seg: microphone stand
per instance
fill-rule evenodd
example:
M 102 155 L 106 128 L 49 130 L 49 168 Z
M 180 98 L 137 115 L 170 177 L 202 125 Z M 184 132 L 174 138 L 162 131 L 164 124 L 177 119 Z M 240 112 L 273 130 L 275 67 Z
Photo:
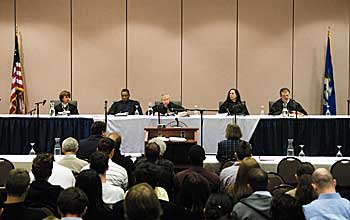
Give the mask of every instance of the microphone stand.
M 107 122 L 108 124 L 107 117 L 107 106 L 108 102 L 106 99 L 104 102 L 104 116 L 106 127 L 107 130 Z
M 40 143 L 39 144 L 40 140 L 39 136 L 40 130 L 38 129 L 40 129 L 39 125 L 40 121 L 39 123 L 40 113 L 40 105 L 42 104 L 44 106 L 46 102 L 46 99 L 44 100 L 43 101 L 34 103 L 36 107 L 37 108 L 34 108 L 31 112 L 37 111 L 37 119 L 35 125 L 34 123 L 35 128 L 34 132 L 35 132 L 34 136 L 35 136 L 36 147 L 38 148 L 34 149 L 35 144 L 33 147 L 34 151 L 37 153 L 41 152 Z
M 34 103 L 36 106 L 37 114 L 37 118 L 39 118 L 40 114 L 40 104 L 42 104 L 44 106 L 46 102 L 46 100 L 42 100 L 44 101 Z
M 350 100 L 348 97 L 347 102 L 347 113 L 349 117 L 350 114 Z
M 36 110 L 36 108 L 33 109 L 28 112 L 30 115 L 34 115 L 33 114 Z

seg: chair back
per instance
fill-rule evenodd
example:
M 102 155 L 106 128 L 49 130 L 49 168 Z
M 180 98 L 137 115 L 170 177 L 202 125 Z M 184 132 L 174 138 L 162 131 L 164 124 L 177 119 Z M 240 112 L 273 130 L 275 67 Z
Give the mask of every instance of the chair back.
M 282 185 L 280 184 L 285 184 L 285 182 L 283 178 L 284 177 L 282 177 L 278 174 L 274 172 L 267 172 L 269 182 L 268 183 L 268 191 L 272 192 L 272 190 L 276 187 Z
M 295 187 L 297 185 L 297 181 L 295 177 L 296 172 L 298 168 L 302 165 L 302 162 L 298 159 L 294 157 L 286 157 L 280 161 L 277 167 L 277 173 L 284 179 L 285 183 L 286 183 Z
M 61 101 L 59 100 L 50 100 L 50 104 L 52 101 L 54 103 L 54 107 L 55 107 L 61 103 Z M 75 100 L 70 100 L 69 103 L 75 105 L 77 108 L 78 106 L 77 105 L 77 101 Z
M 268 103 L 269 109 L 268 109 L 270 113 L 270 111 L 271 110 L 273 103 L 274 105 L 275 101 L 270 101 Z
M 218 106 L 220 110 L 221 105 L 225 102 L 223 101 L 219 101 L 219 106 Z
M 336 179 L 337 185 L 337 186 L 342 187 L 349 187 L 350 189 L 350 160 L 348 159 L 343 159 L 334 163 L 331 168 L 331 173 L 334 179 Z
M 0 158 L 0 187 L 4 187 L 8 176 L 10 171 L 11 170 L 15 168 L 12 162 L 4 158 Z

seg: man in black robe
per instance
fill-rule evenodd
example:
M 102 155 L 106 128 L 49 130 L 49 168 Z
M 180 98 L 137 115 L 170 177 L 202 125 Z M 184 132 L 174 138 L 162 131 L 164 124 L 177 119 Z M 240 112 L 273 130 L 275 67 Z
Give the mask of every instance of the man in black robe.
M 121 92 L 121 100 L 113 103 L 108 112 L 108 114 L 112 114 L 123 113 L 128 112 L 129 115 L 134 115 L 138 113 L 139 115 L 143 115 L 142 110 L 140 103 L 138 101 L 132 100 L 130 98 L 130 93 L 128 89 L 122 89 Z
M 183 111 L 186 110 L 180 105 L 178 105 L 170 101 L 170 95 L 168 94 L 162 94 L 161 99 L 161 103 L 158 105 L 153 106 L 153 112 L 158 112 L 161 114 L 170 114 Z
M 290 90 L 287 88 L 284 88 L 280 89 L 280 96 L 281 98 L 276 101 L 271 107 L 269 113 L 269 115 L 279 115 L 281 114 L 284 107 L 285 106 L 290 113 L 298 113 L 298 114 L 302 113 L 303 115 L 307 115 L 307 113 L 299 103 L 289 97 L 290 93 Z

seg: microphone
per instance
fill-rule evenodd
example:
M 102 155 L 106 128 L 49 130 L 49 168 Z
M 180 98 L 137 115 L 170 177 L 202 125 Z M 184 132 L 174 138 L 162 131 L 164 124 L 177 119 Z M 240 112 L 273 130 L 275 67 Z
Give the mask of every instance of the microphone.
M 176 127 L 179 127 L 179 121 L 177 117 L 175 117 L 176 125 Z
M 42 100 L 44 101 L 34 103 L 35 105 L 39 105 L 42 104 L 44 106 L 46 102 L 46 99 Z
M 44 99 L 42 103 L 43 107 L 45 105 L 46 101 L 46 99 Z
M 227 112 L 229 116 L 232 115 L 229 109 L 230 108 L 226 108 Z

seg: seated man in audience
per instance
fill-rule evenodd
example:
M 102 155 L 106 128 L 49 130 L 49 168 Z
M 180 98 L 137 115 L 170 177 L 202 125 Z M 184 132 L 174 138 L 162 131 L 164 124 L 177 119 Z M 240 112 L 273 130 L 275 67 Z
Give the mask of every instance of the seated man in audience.
M 26 202 L 30 203 L 32 206 L 39 207 L 44 207 L 48 208 L 52 211 L 57 215 L 56 209 L 57 205 L 57 200 L 58 196 L 63 189 L 63 188 L 58 185 L 53 185 L 48 182 L 48 180 L 52 173 L 54 159 L 52 154 L 46 153 L 41 153 L 36 156 L 33 161 L 32 166 L 32 172 L 35 178 L 35 179 L 30 185 L 28 193 L 26 197 Z
M 102 190 L 103 202 L 108 205 L 112 208 L 114 203 L 115 204 L 119 201 L 124 199 L 124 190 L 120 187 L 116 186 L 106 183 L 106 172 L 108 169 L 109 158 L 107 154 L 98 150 L 97 152 L 93 153 L 90 158 L 91 159 L 90 168 L 96 171 L 99 175 L 101 179 L 102 185 Z
M 113 103 L 109 110 L 108 109 L 108 114 L 114 114 L 127 112 L 130 115 L 135 115 L 136 110 L 138 111 L 139 115 L 142 115 L 142 109 L 140 104 L 138 101 L 132 100 L 130 98 L 130 93 L 128 89 L 122 89 L 121 92 L 121 100 Z
M 184 111 L 184 108 L 181 106 L 174 103 L 170 101 L 170 95 L 168 94 L 162 94 L 161 97 L 161 102 L 159 105 L 155 105 L 153 108 L 153 112 L 158 112 L 161 114 L 172 114 L 176 112 L 179 112 Z
M 85 193 L 80 189 L 76 187 L 71 187 L 61 192 L 58 198 L 57 205 L 58 212 L 59 212 L 62 220 L 82 220 L 82 218 L 86 212 L 89 202 L 87 197 Z
M 316 169 L 312 175 L 312 183 L 315 190 L 319 197 L 315 200 L 309 204 L 303 206 L 304 215 L 306 220 L 327 219 L 350 219 L 350 202 L 346 199 L 342 198 L 335 190 L 336 185 L 336 181 L 328 170 L 324 168 Z
M 106 126 L 105 122 L 99 121 L 95 121 L 91 126 L 90 131 L 90 135 L 88 138 L 80 140 L 79 144 L 79 148 L 77 153 L 77 157 L 81 159 L 88 160 L 91 154 L 95 152 L 97 150 L 97 146 L 100 139 L 106 135 Z
M 236 178 L 238 171 L 239 166 L 242 160 L 246 157 L 251 157 L 252 155 L 252 149 L 250 144 L 248 145 L 239 144 L 235 149 L 235 150 L 234 156 L 236 160 L 232 165 L 228 167 L 223 169 L 220 173 L 220 184 L 222 191 L 227 190 L 227 188 L 230 184 L 234 184 L 236 180 Z
M 252 189 L 253 193 L 249 197 L 241 199 L 233 208 L 233 213 L 237 214 L 237 219 L 260 219 L 258 220 L 270 219 L 270 210 L 272 198 L 271 194 L 267 190 L 268 181 L 268 177 L 265 171 L 259 168 L 252 168 L 248 173 L 248 186 Z
M 125 212 L 128 220 L 138 220 L 142 219 L 153 220 L 159 220 L 162 213 L 162 210 L 159 201 L 156 196 L 151 186 L 146 183 L 141 183 L 133 187 L 127 192 L 124 204 L 125 204 Z
M 78 111 L 77 106 L 73 105 L 74 104 L 69 103 L 71 97 L 71 93 L 69 91 L 63 90 L 59 95 L 59 100 L 62 102 L 54 107 L 56 116 L 59 112 L 64 112 L 68 113 L 72 115 L 75 114 L 79 114 Z
M 284 88 L 280 89 L 280 96 L 281 98 L 276 101 L 271 107 L 270 112 L 269 110 L 269 115 L 279 115 L 281 114 L 284 107 L 286 107 L 289 112 L 292 113 L 296 113 L 300 114 L 307 115 L 307 113 L 299 103 L 294 100 L 290 98 L 290 90 L 287 88 Z
M 176 192 L 178 192 L 182 185 L 183 180 L 186 175 L 191 172 L 196 172 L 204 177 L 208 180 L 210 187 L 211 192 L 219 192 L 220 180 L 218 176 L 218 175 L 203 168 L 203 162 L 205 159 L 205 151 L 201 146 L 197 145 L 193 145 L 189 150 L 188 154 L 191 166 L 187 169 L 183 171 L 176 174 Z
M 25 169 L 14 169 L 9 172 L 9 176 L 7 178 L 5 186 L 7 194 L 7 198 L 4 204 L 3 211 L 1 215 L 0 219 L 7 220 L 36 220 L 45 218 L 48 214 L 41 209 L 37 208 L 29 208 L 24 202 L 27 194 L 30 181 L 29 174 Z
M 99 142 L 97 146 L 98 151 L 99 151 L 103 152 L 107 154 L 109 158 L 108 165 L 108 169 L 106 173 L 106 182 L 113 185 L 118 186 L 126 190 L 128 186 L 128 175 L 126 170 L 121 166 L 115 163 L 110 159 L 113 158 L 114 152 L 114 142 L 112 139 L 108 138 L 102 138 Z M 82 170 L 90 169 L 90 164 L 82 168 Z
M 62 144 L 62 151 L 65 156 L 59 161 L 58 160 L 58 164 L 59 164 L 70 169 L 74 174 L 78 174 L 82 168 L 88 164 L 89 163 L 76 157 L 76 154 L 78 150 L 78 141 L 75 139 L 71 137 L 70 137 L 66 139 L 65 139 Z

